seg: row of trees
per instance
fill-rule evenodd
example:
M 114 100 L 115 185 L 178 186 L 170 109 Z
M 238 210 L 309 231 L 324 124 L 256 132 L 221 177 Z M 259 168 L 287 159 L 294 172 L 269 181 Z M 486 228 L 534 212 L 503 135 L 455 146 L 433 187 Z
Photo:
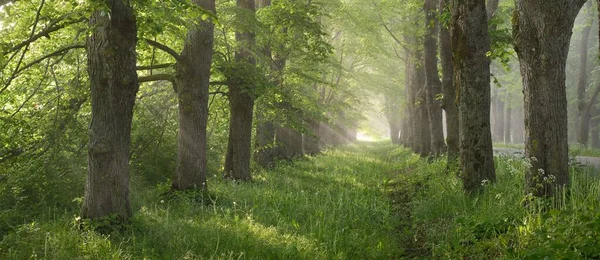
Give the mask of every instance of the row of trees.
M 460 157 L 460 167 L 465 190 L 474 191 L 480 189 L 482 182 L 495 180 L 490 119 L 490 105 L 493 104 L 495 133 L 494 139 L 500 141 L 512 139 L 510 132 L 504 130 L 511 117 L 504 122 L 504 105 L 499 97 L 500 90 L 494 89 L 494 99 L 492 103 L 490 79 L 498 80 L 502 73 L 491 74 L 490 65 L 493 58 L 505 67 L 510 67 L 511 43 L 519 60 L 524 98 L 524 128 L 526 157 L 532 162 L 526 173 L 527 192 L 537 196 L 549 195 L 568 184 L 567 101 L 565 81 L 567 56 L 574 22 L 585 1 L 517 1 L 513 4 L 505 4 L 506 9 L 513 10 L 512 26 L 508 25 L 508 17 L 498 10 L 500 0 L 445 1 L 425 0 L 406 5 L 404 12 L 412 15 L 399 22 L 410 23 L 415 27 L 401 28 L 397 31 L 392 30 L 382 21 L 385 28 L 404 51 L 405 73 L 405 99 L 403 120 L 389 117 L 392 140 L 412 148 L 416 152 L 424 156 L 438 156 L 446 151 L 450 162 Z M 442 108 L 445 113 L 445 124 L 447 128 L 446 143 L 442 130 Z M 441 60 L 441 83 L 438 74 L 438 53 Z M 589 118 L 580 121 L 585 125 Z M 401 31 L 401 37 L 393 33 Z M 399 128 L 397 122 L 404 122 Z M 595 100 L 597 93 L 590 98 Z M 585 126 L 579 130 L 587 131 Z
M 40 89 L 55 89 L 59 92 L 77 88 L 77 92 L 69 93 L 72 115 L 89 115 L 88 162 L 82 217 L 93 219 L 114 215 L 125 221 L 133 215 L 129 200 L 130 158 L 144 144 L 132 143 L 132 124 L 137 103 L 144 99 L 174 89 L 177 110 L 177 157 L 171 182 L 173 190 L 207 189 L 208 152 L 211 148 L 208 143 L 210 117 L 217 107 L 214 101 L 228 104 L 228 128 L 219 130 L 228 131 L 227 146 L 224 151 L 223 177 L 239 181 L 251 181 L 251 158 L 264 167 L 271 167 L 277 159 L 287 159 L 306 154 L 317 154 L 325 146 L 345 144 L 356 139 L 356 115 L 349 106 L 356 100 L 351 92 L 342 86 L 347 73 L 344 54 L 333 53 L 333 46 L 343 46 L 341 30 L 328 34 L 326 11 L 340 4 L 334 1 L 258 0 L 217 1 L 211 0 L 144 2 L 122 1 L 104 1 L 82 4 L 77 1 L 67 1 L 64 5 L 42 1 L 10 1 L 1 4 L 6 15 L 2 29 L 5 40 L 2 45 L 3 87 L 0 94 L 5 104 L 3 110 L 26 119 L 29 113 L 49 114 L 60 109 L 50 103 L 43 105 L 34 102 L 48 97 L 48 93 L 33 93 L 29 99 L 18 86 L 29 86 L 32 78 L 39 79 Z M 45 152 L 43 147 L 27 146 L 31 139 L 17 137 L 9 131 L 3 138 L 0 162 L 11 162 L 22 156 Z M 2 117 L 10 129 L 18 128 L 18 124 Z M 74 79 L 65 85 L 60 84 L 61 77 Z M 149 86 L 152 90 L 139 94 L 142 85 Z M 32 26 L 25 36 L 19 28 Z M 81 70 L 87 59 L 87 73 Z M 91 106 L 89 113 L 85 108 L 88 101 Z M 55 82 L 46 82 L 51 74 Z M 55 117 L 54 123 L 64 122 Z M 60 92 L 57 99 L 65 99 Z

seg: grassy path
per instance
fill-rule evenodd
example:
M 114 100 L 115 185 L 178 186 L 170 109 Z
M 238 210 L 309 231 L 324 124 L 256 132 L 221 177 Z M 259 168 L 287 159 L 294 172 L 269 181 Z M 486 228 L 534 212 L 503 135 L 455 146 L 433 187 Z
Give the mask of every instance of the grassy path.
M 393 198 L 389 196 L 389 180 L 398 174 L 412 156 L 408 152 L 383 143 L 363 143 L 324 153 L 314 158 L 304 158 L 294 162 L 282 162 L 273 170 L 256 169 L 254 182 L 237 184 L 213 176 L 210 180 L 210 197 L 199 194 L 177 194 L 168 200 L 160 196 L 168 186 L 148 187 L 139 184 L 132 187 L 133 204 L 136 211 L 132 224 L 125 233 L 114 233 L 109 236 L 80 231 L 71 225 L 73 214 L 25 225 L 22 230 L 5 238 L 0 244 L 0 259 L 21 259 L 35 255 L 42 258 L 57 259 L 89 258 L 96 259 L 377 259 L 392 259 L 402 255 L 401 240 L 398 234 L 399 218 L 396 213 Z

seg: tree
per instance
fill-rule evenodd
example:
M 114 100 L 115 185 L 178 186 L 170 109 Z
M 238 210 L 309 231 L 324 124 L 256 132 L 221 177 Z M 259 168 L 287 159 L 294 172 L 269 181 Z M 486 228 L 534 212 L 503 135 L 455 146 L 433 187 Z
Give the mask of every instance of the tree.
M 248 77 L 244 77 L 243 71 L 251 71 L 255 65 L 256 61 L 250 49 L 254 46 L 254 34 L 247 28 L 239 28 L 236 32 L 236 40 L 239 44 L 238 49 L 235 54 L 236 66 L 236 72 L 229 75 L 229 80 L 230 124 L 228 145 L 225 163 L 225 172 L 224 176 L 231 179 L 247 181 L 251 180 L 250 164 L 251 154 L 251 142 L 252 130 L 253 110 L 255 98 L 255 87 Z M 247 18 L 254 19 L 255 5 L 254 0 L 237 0 L 237 6 L 241 9 L 239 15 Z
M 588 42 L 591 31 L 593 15 L 592 14 L 592 1 L 588 0 L 585 9 L 588 14 L 582 33 L 580 44 L 580 52 L 579 75 L 577 88 L 578 114 L 578 130 L 577 142 L 587 147 L 588 142 L 591 114 L 591 107 L 595 105 L 597 94 L 591 96 L 589 102 L 586 102 L 586 91 L 588 83 L 587 79 L 588 47 Z
M 524 89 L 525 111 L 525 129 L 526 133 L 525 148 L 525 155 L 531 162 L 531 166 L 526 169 L 526 190 L 536 196 L 550 196 L 557 190 L 567 186 L 569 182 L 568 163 L 567 122 L 567 106 L 565 82 L 565 72 L 566 60 L 574 21 L 585 0 L 570 0 L 532 1 L 518 0 L 516 4 L 513 33 L 515 48 L 519 59 Z
M 437 156 L 445 152 L 446 146 L 444 139 L 442 116 L 442 101 L 438 96 L 442 94 L 441 83 L 438 74 L 437 46 L 438 25 L 436 7 L 436 0 L 425 0 L 424 8 L 425 18 L 426 34 L 424 38 L 424 66 L 426 77 L 425 85 L 426 91 L 426 100 L 428 113 L 428 117 L 431 139 L 431 145 L 433 154 Z
M 92 33 L 87 40 L 88 67 L 91 89 L 92 119 L 89 132 L 88 171 L 82 213 L 82 217 L 94 219 L 115 214 L 124 222 L 132 215 L 129 199 L 129 178 L 130 135 L 134 104 L 139 86 L 136 71 L 136 55 L 137 29 L 135 15 L 130 1 L 101 1 L 108 9 L 93 11 L 90 18 L 90 26 Z
M 460 143 L 460 164 L 462 172 L 463 187 L 466 191 L 471 192 L 478 190 L 485 181 L 495 181 L 496 177 L 493 158 L 490 125 L 490 60 L 487 56 L 490 46 L 490 40 L 488 34 L 488 22 L 484 0 L 453 0 L 451 26 L 454 71 L 456 87 L 458 91 L 458 100 Z
M 446 139 L 448 154 L 448 162 L 454 161 L 458 158 L 459 150 L 459 128 L 458 109 L 456 103 L 456 90 L 454 84 L 454 76 L 452 56 L 452 49 L 450 33 L 448 28 L 449 24 L 442 24 L 440 27 L 439 40 L 440 56 L 442 68 L 442 90 L 443 94 L 442 105 L 445 112 L 446 119 L 447 135 Z M 449 12 L 449 0 L 440 0 L 439 5 L 440 14 L 444 14 L 445 12 Z
M 214 26 L 212 21 L 206 20 L 196 25 L 188 31 L 183 50 L 176 63 L 175 89 L 177 93 L 179 117 L 178 152 L 178 162 L 176 172 L 172 182 L 173 189 L 182 190 L 197 188 L 206 189 L 206 172 L 207 130 L 209 85 L 213 48 Z M 207 11 L 215 12 L 215 0 L 194 0 L 195 4 Z

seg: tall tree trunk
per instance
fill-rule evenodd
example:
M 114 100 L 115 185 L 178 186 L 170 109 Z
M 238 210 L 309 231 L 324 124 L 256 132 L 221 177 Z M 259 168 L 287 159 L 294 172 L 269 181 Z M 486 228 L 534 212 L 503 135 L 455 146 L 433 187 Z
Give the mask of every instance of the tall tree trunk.
M 291 129 L 285 126 L 277 126 L 276 129 L 276 136 L 275 134 L 276 142 L 277 158 L 282 159 L 290 159 L 292 156 L 292 142 Z
M 263 109 L 257 109 L 256 113 L 257 121 L 256 131 L 255 150 L 254 159 L 256 163 L 266 168 L 273 166 L 276 154 L 274 139 L 275 139 L 275 125 L 265 117 L 262 113 L 267 113 L 267 111 L 263 111 Z M 271 4 L 271 0 L 256 0 L 255 4 L 258 9 L 266 7 Z M 276 66 L 271 66 L 271 80 L 274 81 L 275 85 L 279 85 L 278 77 L 275 74 Z M 264 52 L 265 56 L 272 57 L 272 50 L 266 45 Z M 259 101 L 257 107 L 262 105 Z
M 490 41 L 488 33 L 488 23 L 484 0 L 453 0 L 452 21 L 452 39 L 455 82 L 458 90 L 458 101 L 460 136 L 460 164 L 462 172 L 463 188 L 469 192 L 479 190 L 483 181 L 495 181 L 496 177 L 493 158 L 490 122 L 490 61 L 486 54 L 490 48 Z
M 251 180 L 250 164 L 251 154 L 251 142 L 254 101 L 254 92 L 255 88 L 252 82 L 247 82 L 238 75 L 233 77 L 229 86 L 230 120 L 230 128 L 227 153 L 225 163 L 225 178 L 248 181 Z M 251 52 L 246 49 L 238 49 L 235 54 L 236 62 L 244 64 L 248 66 L 253 66 L 257 63 Z M 249 48 L 255 44 L 254 36 L 251 32 L 236 32 L 236 41 L 247 48 Z M 246 9 L 254 13 L 255 9 L 254 0 L 237 0 L 237 5 L 239 8 Z
M 436 7 L 436 0 L 425 0 L 424 9 L 426 17 L 425 21 L 426 31 L 424 42 L 424 62 L 426 93 L 428 116 L 432 153 L 436 156 L 443 154 L 446 150 L 446 145 L 444 140 L 442 110 L 442 100 L 437 97 L 442 94 L 441 83 L 438 74 L 437 44 L 438 26 Z
M 275 125 L 271 122 L 265 119 L 259 114 L 257 114 L 257 121 L 259 121 L 256 132 L 256 151 L 254 155 L 254 160 L 260 165 L 265 168 L 272 167 L 274 162 L 275 154 Z
M 320 142 L 320 130 L 319 123 L 317 120 L 311 119 L 307 119 L 306 122 L 309 131 L 303 135 L 303 141 L 304 151 L 309 155 L 315 155 L 319 153 L 320 153 L 319 140 Z
M 504 103 L 500 96 L 500 90 L 497 90 L 496 95 L 495 110 L 494 108 L 495 113 L 493 114 L 494 126 L 493 137 L 493 141 L 499 142 L 503 142 L 504 138 L 505 125 L 504 118 L 505 120 L 504 110 L 505 112 Z
M 178 164 L 172 183 L 172 188 L 178 190 L 185 190 L 197 188 L 206 189 L 207 140 L 208 100 L 209 83 L 213 50 L 214 28 L 212 21 L 207 20 L 200 23 L 198 27 L 190 29 L 182 52 L 176 66 L 175 84 L 177 89 L 179 118 L 178 153 Z M 215 13 L 215 0 L 193 0 L 196 5 L 208 11 Z
M 116 214 L 122 221 L 126 221 L 132 214 L 129 199 L 129 171 L 130 137 L 132 117 L 137 92 L 139 88 L 136 71 L 136 55 L 137 29 L 135 17 L 131 3 L 126 0 L 121 1 L 100 1 L 110 9 L 109 15 L 97 10 L 92 12 L 89 23 L 92 32 L 87 41 L 88 69 L 91 91 L 92 118 L 89 134 L 88 169 L 82 213 L 82 217 L 94 219 Z
M 512 136 L 514 144 L 515 143 L 520 144 L 524 143 L 524 115 L 523 108 L 519 108 L 514 114 L 512 128 L 513 128 L 513 132 Z
M 445 111 L 446 119 L 447 135 L 446 140 L 448 152 L 448 161 L 453 161 L 458 159 L 459 149 L 459 128 L 458 109 L 456 105 L 456 90 L 454 84 L 454 77 L 452 55 L 452 49 L 450 33 L 447 27 L 441 25 L 439 39 L 440 37 L 440 56 L 442 67 L 442 72 L 443 108 Z M 440 0 L 439 5 L 440 12 L 448 11 L 449 0 Z
M 512 108 L 509 106 L 507 106 L 505 116 L 506 116 L 504 121 L 506 124 L 504 131 L 504 142 L 506 143 L 510 143 L 512 142 L 511 138 L 512 124 L 511 126 L 512 118 Z
M 424 157 L 432 155 L 431 127 L 429 121 L 429 113 L 427 107 L 427 94 L 425 86 L 425 68 L 421 65 L 416 65 L 414 87 L 417 93 L 416 103 L 417 119 L 416 117 L 417 129 L 416 134 L 418 138 L 418 148 L 417 153 Z M 422 58 L 422 55 L 418 55 L 418 56 Z
M 580 44 L 580 53 L 579 74 L 577 91 L 578 103 L 578 131 L 577 142 L 587 147 L 589 132 L 590 111 L 586 109 L 587 105 L 585 98 L 586 94 L 587 84 L 588 43 L 591 30 L 592 20 L 592 1 L 588 0 L 584 10 L 588 13 L 587 14 L 584 27 L 582 32 L 582 36 Z
M 292 146 L 291 147 L 291 158 L 296 157 L 304 155 L 303 146 L 303 142 L 302 133 L 295 129 L 290 129 L 290 142 Z
M 599 124 L 600 120 L 600 111 L 595 107 L 594 106 L 592 119 L 590 120 L 591 124 L 591 146 L 594 148 L 600 148 Z
M 515 43 L 515 49 L 518 54 L 524 88 L 525 128 L 526 133 L 525 148 L 526 157 L 531 160 L 531 167 L 526 170 L 526 191 L 536 196 L 548 196 L 553 194 L 556 190 L 567 186 L 569 182 L 568 163 L 567 120 L 567 104 L 565 84 L 565 69 L 570 40 L 575 19 L 585 0 L 557 0 L 537 1 L 517 0 L 515 15 L 513 19 L 514 24 L 513 35 Z

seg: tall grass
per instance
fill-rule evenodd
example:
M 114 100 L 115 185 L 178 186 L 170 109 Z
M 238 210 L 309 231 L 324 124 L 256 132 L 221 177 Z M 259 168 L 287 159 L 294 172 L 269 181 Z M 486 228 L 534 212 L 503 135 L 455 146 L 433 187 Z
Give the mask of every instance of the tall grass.
M 399 220 L 395 215 L 391 201 L 385 190 L 385 183 L 401 166 L 409 155 L 408 151 L 381 144 L 363 144 L 326 152 L 320 156 L 303 158 L 293 162 L 281 162 L 273 170 L 255 169 L 253 183 L 237 183 L 222 180 L 216 173 L 210 179 L 209 194 L 191 193 L 177 193 L 166 197 L 162 195 L 169 189 L 167 183 L 148 188 L 140 178 L 134 178 L 131 191 L 135 215 L 131 223 L 124 232 L 113 232 L 105 236 L 92 231 L 81 231 L 76 224 L 77 212 L 69 210 L 38 217 L 34 220 L 25 221 L 0 241 L 0 259 L 44 258 L 49 259 L 295 259 L 390 259 L 401 254 L 401 246 L 395 230 Z
M 413 213 L 413 233 L 421 232 L 424 237 L 422 246 L 427 249 L 429 257 L 442 258 L 460 258 L 483 259 L 495 258 L 538 259 L 547 257 L 552 259 L 579 258 L 600 258 L 600 177 L 594 168 L 571 167 L 571 186 L 568 193 L 559 194 L 559 199 L 538 199 L 524 193 L 524 160 L 507 157 L 500 157 L 496 159 L 497 183 L 482 183 L 485 187 L 484 192 L 474 195 L 468 195 L 463 192 L 460 180 L 453 174 L 443 173 L 444 162 L 440 160 L 432 163 L 421 161 L 414 166 L 416 174 L 409 178 L 425 180 L 425 188 L 417 191 L 409 208 Z

